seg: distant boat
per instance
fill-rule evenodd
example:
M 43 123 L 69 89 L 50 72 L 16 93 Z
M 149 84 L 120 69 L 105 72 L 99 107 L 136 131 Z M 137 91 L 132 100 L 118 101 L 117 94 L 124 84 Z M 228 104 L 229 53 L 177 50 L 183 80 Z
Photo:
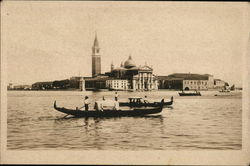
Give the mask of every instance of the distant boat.
M 78 117 L 113 117 L 132 116 L 144 116 L 144 115 L 160 113 L 162 111 L 163 107 L 163 101 L 162 99 L 162 103 L 160 106 L 154 107 L 143 107 L 137 108 L 121 107 L 117 110 L 112 109 L 108 109 L 100 111 L 94 110 L 84 111 L 76 109 L 69 109 L 62 107 L 57 107 L 56 102 L 55 100 L 54 105 L 54 109 L 55 109 L 60 112 L 64 113 L 68 115 L 72 115 Z
M 232 96 L 232 94 L 230 93 L 223 93 L 219 94 L 215 94 L 214 96 Z
M 230 88 L 231 91 L 234 91 L 235 89 L 235 85 L 232 85 Z
M 224 92 L 222 93 L 226 92 L 226 93 L 230 92 L 230 88 L 231 89 L 228 84 L 226 85 L 220 90 L 218 91 L 220 92 Z M 234 88 L 233 86 L 235 85 L 231 86 Z
M 187 92 L 181 91 L 183 92 L 179 92 L 179 96 L 201 96 L 201 93 L 197 91 L 193 92 Z

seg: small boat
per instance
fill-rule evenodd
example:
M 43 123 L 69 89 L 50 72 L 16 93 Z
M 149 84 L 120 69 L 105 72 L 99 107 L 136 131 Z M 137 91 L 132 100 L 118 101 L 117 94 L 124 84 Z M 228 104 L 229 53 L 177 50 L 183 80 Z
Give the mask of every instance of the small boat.
M 54 105 L 54 109 L 55 109 L 60 112 L 78 117 L 112 117 L 131 116 L 144 116 L 144 115 L 160 113 L 162 111 L 163 107 L 163 103 L 164 101 L 162 99 L 162 104 L 156 107 L 141 107 L 139 108 L 119 107 L 119 110 L 110 109 L 106 110 L 98 111 L 100 110 L 94 110 L 84 111 L 76 109 L 69 109 L 62 107 L 57 107 L 56 102 L 55 100 Z
M 179 96 L 201 96 L 201 93 L 197 91 L 193 92 L 189 92 L 189 93 L 182 91 L 183 92 L 179 92 Z
M 141 97 L 132 97 L 128 98 L 129 100 L 129 102 L 119 102 L 119 105 L 122 106 L 137 107 L 156 107 L 161 105 L 162 103 L 162 102 L 146 103 L 143 101 Z M 171 101 L 167 102 L 163 102 L 163 107 L 168 106 L 173 104 L 173 97 L 171 97 Z
M 235 89 L 235 85 L 232 85 L 230 88 L 231 91 L 234 91 Z
M 221 97 L 226 96 L 232 96 L 232 94 L 228 93 L 223 93 L 225 94 L 221 93 L 223 94 L 216 94 L 213 96 L 223 96 Z
M 229 93 L 231 91 L 228 89 L 223 89 L 218 92 L 225 93 Z

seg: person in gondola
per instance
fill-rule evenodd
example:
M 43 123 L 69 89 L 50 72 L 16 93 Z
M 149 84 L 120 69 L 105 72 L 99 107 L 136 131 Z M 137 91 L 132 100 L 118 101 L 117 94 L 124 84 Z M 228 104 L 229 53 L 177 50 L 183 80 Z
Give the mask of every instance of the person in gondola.
M 149 103 L 146 95 L 144 98 L 144 103 Z
M 100 102 L 99 111 L 103 111 L 104 109 L 104 105 L 105 97 L 103 95 L 102 102 Z
M 119 96 L 117 92 L 115 92 L 115 101 L 118 101 L 118 96 Z
M 89 101 L 88 96 L 85 96 L 84 103 L 85 111 L 88 111 L 89 107 L 89 103 L 90 105 Z
M 114 102 L 114 106 L 113 110 L 114 110 L 118 111 L 119 109 L 119 102 L 117 101 Z

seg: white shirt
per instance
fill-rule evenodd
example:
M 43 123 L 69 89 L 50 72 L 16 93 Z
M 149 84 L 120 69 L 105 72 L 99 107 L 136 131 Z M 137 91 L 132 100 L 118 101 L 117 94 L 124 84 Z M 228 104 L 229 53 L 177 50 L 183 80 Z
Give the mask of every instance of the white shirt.
M 85 99 L 84 102 L 84 104 L 89 104 L 89 100 L 87 99 Z

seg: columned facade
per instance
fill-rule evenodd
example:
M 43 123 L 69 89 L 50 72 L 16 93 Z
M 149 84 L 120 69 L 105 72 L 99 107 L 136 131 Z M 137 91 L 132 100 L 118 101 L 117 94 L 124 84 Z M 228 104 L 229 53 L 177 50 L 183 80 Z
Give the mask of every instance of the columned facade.
M 152 68 L 151 68 L 147 66 L 143 66 L 138 68 L 138 74 L 133 76 L 132 81 L 132 85 L 133 85 L 132 89 L 135 90 L 153 90 L 158 89 L 157 85 L 157 81 L 154 75 L 153 76 L 153 72 Z

